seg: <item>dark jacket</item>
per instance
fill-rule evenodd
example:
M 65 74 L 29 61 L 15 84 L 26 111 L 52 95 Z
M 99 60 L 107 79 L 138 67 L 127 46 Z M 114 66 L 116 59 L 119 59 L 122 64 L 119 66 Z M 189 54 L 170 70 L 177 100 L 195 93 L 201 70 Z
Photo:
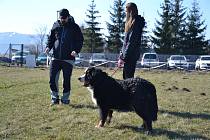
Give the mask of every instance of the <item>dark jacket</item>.
M 120 56 L 120 59 L 124 60 L 126 62 L 133 61 L 137 61 L 139 59 L 140 53 L 140 49 L 142 33 L 143 29 L 145 25 L 145 19 L 141 16 L 139 15 L 135 17 L 135 22 L 130 31 L 125 33 L 124 41 Z
M 78 25 L 74 22 L 73 18 L 70 18 L 68 22 L 63 26 L 60 22 L 59 20 L 55 22 L 51 30 L 50 34 L 48 38 L 47 46 L 50 50 L 53 49 L 53 57 L 60 60 L 75 60 L 75 59 L 71 54 L 72 51 L 77 51 L 75 52 L 79 53 L 82 47 L 84 38 Z

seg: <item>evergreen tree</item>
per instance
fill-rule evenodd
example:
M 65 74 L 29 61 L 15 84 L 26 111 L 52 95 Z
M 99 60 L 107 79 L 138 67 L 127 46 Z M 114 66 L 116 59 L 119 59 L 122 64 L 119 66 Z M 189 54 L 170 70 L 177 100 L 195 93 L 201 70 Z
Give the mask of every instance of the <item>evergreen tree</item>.
M 207 54 L 210 55 L 210 40 L 208 40 L 207 50 L 206 48 L 207 51 Z
M 114 2 L 114 6 L 110 8 L 114 11 L 110 12 L 109 10 L 111 23 L 110 23 L 107 22 L 107 27 L 109 34 L 109 36 L 107 36 L 108 40 L 107 42 L 108 44 L 108 48 L 109 52 L 115 53 L 119 53 L 123 43 L 123 39 L 125 19 L 125 13 L 124 9 L 125 1 L 121 0 L 115 0 Z
M 83 52 L 91 52 L 91 47 L 88 47 L 88 42 L 87 33 L 88 29 L 85 28 L 84 23 L 83 26 L 82 24 L 80 28 L 83 34 L 84 39 L 82 51 L 81 49 L 81 52 L 85 53 Z
M 208 52 L 208 41 L 205 40 L 205 31 L 207 26 L 205 24 L 204 26 L 205 20 L 201 21 L 202 14 L 200 14 L 199 7 L 199 6 L 196 0 L 194 0 L 192 4 L 192 9 L 191 9 L 189 14 L 187 18 L 186 31 L 186 35 L 185 46 L 183 49 L 184 54 L 195 54 L 193 55 L 207 54 Z
M 146 23 L 144 28 L 143 29 L 141 41 L 141 48 L 140 46 L 141 51 L 139 52 L 144 53 L 150 51 L 152 49 L 151 46 L 150 47 L 148 43 L 150 42 L 150 37 L 148 35 L 149 31 L 147 29 L 147 23 Z
M 171 17 L 172 17 L 171 12 L 171 4 L 169 0 L 164 0 L 164 1 L 161 7 L 162 11 L 162 14 L 159 13 L 160 17 L 161 17 L 161 21 L 156 20 L 157 24 L 154 26 L 156 26 L 154 31 L 153 29 L 153 32 L 154 36 L 151 36 L 152 42 L 153 44 L 154 42 L 156 52 L 158 53 L 167 54 L 171 54 L 173 53 L 172 44 L 173 46 L 171 39 L 172 41 L 172 31 L 173 29 Z
M 86 14 L 86 15 L 88 19 L 89 20 L 85 21 L 87 25 L 87 29 L 86 27 L 83 31 L 84 37 L 84 43 L 83 52 L 92 52 L 90 53 L 97 52 L 103 52 L 103 48 L 104 44 L 103 40 L 102 35 L 100 32 L 101 28 L 98 27 L 100 23 L 95 20 L 99 17 L 101 17 L 96 15 L 97 14 L 100 12 L 96 10 L 96 3 L 95 5 L 94 0 L 92 0 L 90 6 L 89 4 L 89 9 L 87 10 L 88 14 Z
M 174 50 L 173 53 L 176 54 L 181 54 L 183 53 L 182 49 L 183 47 L 183 43 L 185 34 L 186 16 L 185 17 L 186 13 L 186 8 L 185 8 L 182 6 L 183 2 L 183 0 L 174 0 L 172 4 L 172 10 L 171 14 L 172 18 L 170 19 L 172 19 L 171 23 L 173 28 L 172 31 L 172 49 Z

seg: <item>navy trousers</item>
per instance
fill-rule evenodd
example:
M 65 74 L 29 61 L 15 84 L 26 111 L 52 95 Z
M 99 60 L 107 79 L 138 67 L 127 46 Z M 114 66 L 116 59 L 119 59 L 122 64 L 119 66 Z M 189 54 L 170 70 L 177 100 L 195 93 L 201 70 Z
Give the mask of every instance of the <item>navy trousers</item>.
M 56 102 L 59 101 L 59 89 L 58 84 L 60 72 L 62 69 L 63 75 L 63 96 L 61 98 L 61 102 L 65 103 L 69 103 L 69 99 L 71 87 L 71 78 L 73 66 L 69 63 L 61 60 L 52 60 L 50 64 L 50 79 L 49 84 L 50 82 L 51 96 L 51 100 L 52 102 Z

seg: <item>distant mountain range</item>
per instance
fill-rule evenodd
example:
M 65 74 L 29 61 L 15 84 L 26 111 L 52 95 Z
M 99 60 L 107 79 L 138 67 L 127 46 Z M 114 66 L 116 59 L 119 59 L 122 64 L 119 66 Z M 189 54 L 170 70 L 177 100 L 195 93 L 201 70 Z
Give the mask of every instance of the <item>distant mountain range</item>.
M 24 34 L 13 32 L 0 32 L 0 54 L 2 54 L 6 53 L 7 49 L 8 50 L 10 42 L 12 44 L 35 44 L 36 40 L 36 35 L 28 34 Z M 13 48 L 16 49 L 20 50 L 20 46 L 16 45 L 13 45 Z

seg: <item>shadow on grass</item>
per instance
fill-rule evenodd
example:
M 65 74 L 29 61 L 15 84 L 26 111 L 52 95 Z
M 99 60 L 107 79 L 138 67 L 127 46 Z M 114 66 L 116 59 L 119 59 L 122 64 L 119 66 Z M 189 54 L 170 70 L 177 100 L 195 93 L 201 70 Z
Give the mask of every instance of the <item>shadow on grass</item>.
M 180 117 L 185 118 L 191 119 L 194 118 L 198 118 L 206 120 L 210 120 L 210 115 L 208 114 L 201 113 L 195 114 L 188 112 L 174 112 L 166 110 L 159 110 L 160 113 L 168 113 L 168 114 Z
M 204 136 L 196 134 L 187 134 L 186 132 L 180 131 L 176 132 L 163 129 L 153 129 L 153 134 L 152 132 L 151 136 L 159 136 L 164 135 L 170 139 L 205 139 L 207 140 L 208 138 Z M 144 131 L 135 126 L 125 125 L 120 125 L 119 127 L 115 127 L 115 128 L 120 129 L 131 129 L 133 131 L 137 132 L 144 133 Z
M 73 108 L 78 109 L 84 108 L 91 109 L 98 109 L 98 107 L 96 106 L 91 105 L 77 104 L 73 104 L 69 105 Z

